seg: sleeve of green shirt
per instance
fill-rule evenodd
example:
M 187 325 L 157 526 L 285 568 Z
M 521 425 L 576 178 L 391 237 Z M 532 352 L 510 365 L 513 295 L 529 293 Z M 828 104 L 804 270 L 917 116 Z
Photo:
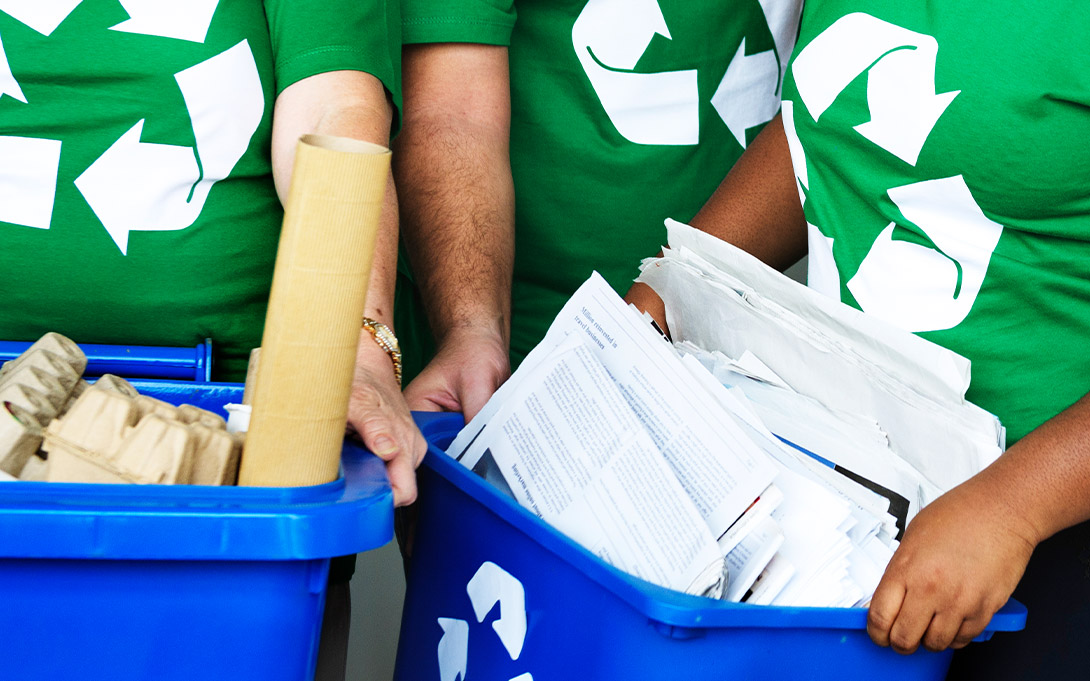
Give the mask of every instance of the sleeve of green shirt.
M 516 18 L 514 0 L 402 0 L 403 26 L 403 39 L 406 44 L 418 43 L 461 42 L 508 46 Z
M 269 26 L 275 66 L 276 90 L 278 94 L 290 85 L 312 75 L 339 70 L 357 70 L 376 76 L 391 94 L 395 107 L 400 111 L 401 103 L 400 75 L 401 65 L 401 20 L 399 0 L 265 0 L 264 4 Z

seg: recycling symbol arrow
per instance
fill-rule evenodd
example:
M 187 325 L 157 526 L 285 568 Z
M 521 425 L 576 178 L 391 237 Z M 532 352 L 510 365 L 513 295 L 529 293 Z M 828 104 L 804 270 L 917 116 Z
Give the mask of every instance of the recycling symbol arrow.
M 853 13 L 841 18 L 804 48 L 795 59 L 793 69 L 799 94 L 816 122 L 849 83 L 864 71 L 868 72 L 868 101 L 873 119 L 854 128 L 863 136 L 911 165 L 915 165 L 923 145 L 940 116 L 960 91 L 936 94 L 935 75 L 938 46 L 934 37 L 907 30 L 863 13 Z
M 175 75 L 191 119 L 197 148 L 140 142 L 144 120 L 138 121 L 111 146 L 74 182 L 122 253 L 127 253 L 128 238 L 131 231 L 166 231 L 183 229 L 194 223 L 201 212 L 213 185 L 227 176 L 244 154 L 261 121 L 264 111 L 264 98 L 256 65 L 248 43 L 244 40 L 226 51 Z
M 45 36 L 50 36 L 55 29 L 70 15 L 73 10 L 81 4 L 82 0 L 0 0 L 0 11 L 5 13 L 32 29 Z
M 652 73 L 639 73 L 632 71 L 656 34 L 671 37 L 657 0 L 590 0 L 573 24 L 572 37 L 577 56 L 607 114 L 620 134 L 633 143 L 652 145 L 691 145 L 699 142 L 699 99 L 696 70 L 689 70 Z
M 5 53 L 2 40 L 0 40 L 0 100 L 5 96 L 9 96 L 21 102 L 27 103 L 27 100 L 20 86 L 12 74 L 8 59 Z
M 961 323 L 969 313 L 983 285 L 991 259 L 1004 228 L 984 215 L 961 174 L 951 177 L 931 179 L 889 189 L 887 195 L 904 217 L 929 239 L 933 247 L 894 238 L 896 223 L 890 222 L 878 236 L 847 286 L 862 310 L 915 333 L 952 328 Z M 913 167 L 939 118 L 961 90 L 937 94 L 935 83 L 938 44 L 933 37 L 908 30 L 860 12 L 841 17 L 799 52 L 792 67 L 799 96 L 816 123 L 853 79 L 867 71 L 867 98 L 872 120 L 854 127 L 855 132 Z M 839 275 L 833 255 L 834 242 L 822 235 L 818 226 L 809 225 L 811 286 L 839 300 Z M 794 108 L 785 102 L 782 118 L 801 197 L 805 203 L 810 183 L 804 150 L 796 130 Z
M 468 623 L 464 620 L 449 618 L 438 618 L 438 622 L 443 631 L 443 635 L 438 646 L 438 655 L 440 663 L 440 681 L 456 681 L 460 678 L 465 681 L 467 668 L 469 631 Z
M 998 244 L 1004 226 L 984 216 L 961 175 L 953 177 L 926 181 L 888 190 L 888 195 L 908 221 L 918 226 L 934 244 L 933 248 L 902 240 L 893 240 L 894 223 L 890 224 L 882 231 L 847 286 L 862 309 L 891 323 L 913 331 L 927 331 L 954 328 L 968 315 L 983 285 L 991 256 Z
M 145 119 L 138 119 L 75 180 L 75 184 L 122 254 L 126 254 L 131 231 L 167 231 L 184 229 L 196 222 L 214 185 L 228 176 L 245 153 L 264 115 L 265 101 L 256 63 L 248 42 L 244 40 L 225 51 L 175 74 L 194 133 L 195 147 L 158 144 L 142 141 Z M 51 221 L 62 141 L 0 135 L 0 221 L 48 230 Z M 119 0 L 130 17 L 109 30 L 203 43 L 220 0 Z M 0 10 L 48 37 L 80 4 L 82 0 L 0 0 Z M 12 72 L 0 41 L 0 104 L 7 96 L 27 104 L 27 98 Z
M 635 67 L 656 35 L 673 40 L 658 0 L 589 0 L 573 24 L 572 37 L 576 54 L 609 119 L 620 134 L 633 143 L 648 145 L 697 145 L 700 137 L 698 74 L 696 69 L 650 73 L 635 72 Z M 766 123 L 774 117 L 780 105 L 779 88 L 795 38 L 802 3 L 786 0 L 759 0 L 766 22 L 775 42 L 775 49 L 747 56 L 744 37 L 711 100 L 712 105 L 742 147 L 746 146 L 745 130 Z
M 519 580 L 495 563 L 486 560 L 478 569 L 467 585 L 467 593 L 473 608 L 477 623 L 481 623 L 498 602 L 501 616 L 493 622 L 492 627 L 512 661 L 519 659 L 524 645 L 527 626 L 524 588 Z M 437 650 L 440 675 L 440 681 L 467 681 L 469 624 L 466 620 L 440 617 L 438 623 L 443 631 Z M 534 681 L 531 673 L 522 673 L 509 681 Z
M 116 31 L 178 39 L 200 43 L 204 42 L 219 0 L 119 0 L 130 16 L 130 19 L 110 28 Z
M 53 210 L 60 159 L 61 141 L 52 139 L 21 137 L 0 135 L 0 221 L 48 230 Z M 45 36 L 49 36 L 81 2 L 81 0 L 0 0 L 0 10 L 30 28 Z M 27 105 L 28 100 L 12 71 L 2 40 L 0 40 L 0 104 L 6 104 L 5 96 Z
M 129 15 L 129 19 L 111 28 L 111 30 L 185 40 L 203 43 L 219 0 L 118 0 Z M 30 28 L 47 37 L 81 4 L 83 0 L 0 0 L 0 10 Z M 7 94 L 26 103 L 20 87 L 11 74 L 6 55 L 0 42 L 0 97 Z
M 751 55 L 746 55 L 746 41 L 744 37 L 729 65 L 711 101 L 716 110 L 742 148 L 747 147 L 746 130 L 769 122 L 775 116 L 781 105 L 780 89 L 797 33 L 800 16 L 799 5 L 781 0 L 760 0 L 766 23 L 774 38 L 775 48 Z

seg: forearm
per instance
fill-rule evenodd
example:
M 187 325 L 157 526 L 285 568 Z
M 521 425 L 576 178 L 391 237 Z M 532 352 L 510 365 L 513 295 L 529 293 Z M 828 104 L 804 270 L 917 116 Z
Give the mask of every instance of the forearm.
M 353 71 L 322 73 L 287 87 L 277 99 L 274 121 L 272 157 L 274 174 L 278 191 L 282 199 L 287 195 L 297 141 L 303 134 L 323 134 L 362 140 L 385 146 L 389 144 L 392 108 L 382 84 L 370 74 Z M 373 258 L 365 314 L 392 327 L 392 305 L 395 282 L 398 232 L 397 198 L 391 175 L 387 184 Z
M 401 201 L 402 233 L 414 275 L 426 305 L 431 325 L 440 345 L 452 333 L 464 330 L 495 335 L 505 348 L 509 334 L 510 296 L 514 249 L 514 195 L 509 156 L 509 104 L 506 49 L 475 45 L 429 45 L 405 50 L 405 121 L 395 144 L 395 174 Z
M 799 196 L 789 150 L 781 119 L 778 115 L 758 135 L 700 211 L 691 221 L 692 225 L 739 247 L 781 271 L 792 265 L 806 254 L 807 244 L 806 223 Z
M 376 240 L 364 315 L 393 327 L 393 309 L 394 291 L 396 284 L 396 266 L 398 254 L 398 231 L 399 219 L 397 194 L 392 174 L 387 183 L 379 230 Z
M 804 256 L 807 250 L 806 222 L 799 197 L 788 146 L 781 119 L 778 115 L 762 131 L 749 146 L 696 216 L 690 221 L 692 225 L 748 252 L 776 269 L 785 270 Z M 636 282 L 629 290 L 624 299 L 639 309 L 652 315 L 663 330 L 669 333 L 664 305 L 661 299 L 648 285 Z
M 921 644 L 931 650 L 964 647 L 983 630 L 992 616 L 1014 592 L 1037 545 L 1052 534 L 1090 518 L 1090 396 L 1084 398 L 1022 439 L 982 472 L 925 506 L 909 525 L 873 597 L 868 615 L 868 630 L 875 643 L 893 646 L 898 652 L 911 653 Z
M 994 498 L 1017 531 L 1035 544 L 1063 529 L 1090 519 L 1090 395 L 1085 397 L 1039 427 L 1014 445 L 995 462 L 968 483 Z

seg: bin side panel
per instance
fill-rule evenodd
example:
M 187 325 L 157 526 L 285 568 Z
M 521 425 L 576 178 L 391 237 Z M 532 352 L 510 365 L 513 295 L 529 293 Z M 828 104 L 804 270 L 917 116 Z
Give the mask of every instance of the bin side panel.
M 248 562 L 76 560 L 33 560 L 7 559 L 0 562 L 0 630 L 3 634 L 3 677 L 10 679 L 153 679 L 160 681 L 251 679 L 295 681 L 312 677 L 314 671 L 329 560 Z
M 396 681 L 452 681 L 460 665 L 458 632 L 445 632 L 438 619 L 463 620 L 467 647 L 465 679 L 514 679 L 529 672 L 534 680 L 561 679 L 696 681 L 727 679 L 771 679 L 829 681 L 882 678 L 887 681 L 940 681 L 945 675 L 952 654 L 922 652 L 906 657 L 873 645 L 863 629 L 721 626 L 706 628 L 678 628 L 655 622 L 505 521 L 429 467 L 419 468 L 420 520 L 415 537 L 395 672 Z M 524 591 L 527 628 L 515 660 L 492 626 L 503 617 L 502 601 L 478 618 L 466 588 L 485 563 L 493 563 L 520 582 Z M 439 653 L 441 643 L 447 647 L 447 670 L 440 670 Z M 496 582 L 495 569 L 487 568 L 483 572 Z

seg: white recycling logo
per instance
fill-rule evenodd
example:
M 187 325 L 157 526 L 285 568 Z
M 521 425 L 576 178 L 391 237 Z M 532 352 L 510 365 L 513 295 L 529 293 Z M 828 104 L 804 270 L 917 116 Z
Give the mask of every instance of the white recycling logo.
M 0 0 L 0 11 L 8 14 L 30 28 L 45 36 L 49 36 L 68 16 L 77 7 L 81 4 L 82 0 Z
M 119 0 L 130 16 L 129 20 L 113 26 L 110 30 L 185 40 L 200 43 L 204 42 L 219 0 L 174 0 L 168 3 L 161 0 Z
M 512 661 L 520 657 L 525 640 L 527 625 L 524 587 L 519 580 L 495 563 L 486 560 L 478 569 L 467 585 L 467 592 L 479 625 L 498 602 L 501 616 L 491 624 L 494 631 Z M 466 620 L 440 617 L 437 622 L 443 631 L 437 650 L 438 661 L 441 681 L 466 681 L 467 676 L 470 625 Z M 531 673 L 523 673 L 509 681 L 534 681 Z
M 193 129 L 196 148 L 141 142 L 145 119 L 139 119 L 75 180 L 75 184 L 123 255 L 127 254 L 129 234 L 134 231 L 170 231 L 184 229 L 196 222 L 214 185 L 227 177 L 244 154 L 264 115 L 265 100 L 256 63 L 246 40 L 175 75 Z M 52 219 L 62 142 L 58 140 L 0 135 L 0 221 L 47 230 Z M 119 0 L 130 18 L 109 30 L 203 43 L 220 0 Z M 79 4 L 82 0 L 0 0 L 1 11 L 48 37 Z M 29 104 L 16 79 L 0 41 L 0 101 L 5 95 Z
M 889 189 L 888 196 L 904 217 L 926 234 L 936 248 L 893 238 L 895 223 L 888 223 L 847 285 L 863 310 L 912 332 L 951 329 L 967 317 L 979 293 L 1004 227 L 985 216 L 961 175 L 927 180 Z M 855 127 L 856 132 L 913 167 L 938 120 L 960 91 L 937 93 L 935 84 L 938 44 L 934 37 L 914 32 L 862 13 L 854 13 L 841 18 L 800 51 L 792 66 L 799 95 L 816 122 L 840 94 L 858 75 L 867 72 L 867 100 L 872 120 Z M 809 229 L 809 286 L 838 299 L 840 278 L 833 256 L 833 242 L 811 223 Z M 792 103 L 784 102 L 782 117 L 802 200 L 809 186 L 805 154 L 795 129 Z
M 589 0 L 573 25 L 572 38 L 576 54 L 609 119 L 620 134 L 631 142 L 646 145 L 697 145 L 700 135 L 697 69 L 640 74 L 633 70 L 657 34 L 673 40 L 658 0 Z M 775 49 L 747 56 L 743 40 L 710 102 L 741 146 L 746 147 L 745 130 L 766 123 L 774 117 L 780 106 L 780 86 L 797 30 L 801 6 L 796 0 L 759 0 L 768 26 L 774 38 Z

